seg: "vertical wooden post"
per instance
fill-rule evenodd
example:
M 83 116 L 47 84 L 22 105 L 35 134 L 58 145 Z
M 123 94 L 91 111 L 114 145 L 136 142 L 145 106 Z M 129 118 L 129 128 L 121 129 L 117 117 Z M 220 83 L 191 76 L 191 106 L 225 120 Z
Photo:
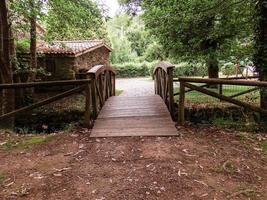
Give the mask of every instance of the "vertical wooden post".
M 219 86 L 219 94 L 221 94 L 222 96 L 223 92 L 223 85 L 221 83 Z
M 168 80 L 169 96 L 169 106 L 170 112 L 173 118 L 174 116 L 174 99 L 173 84 L 173 73 L 174 67 L 170 68 L 168 70 Z
M 85 109 L 84 124 L 84 126 L 90 128 L 91 126 L 91 92 L 90 83 L 88 84 L 86 84 L 85 92 L 86 96 Z
M 180 126 L 184 126 L 184 112 L 185 96 L 185 89 L 184 82 L 182 81 L 180 81 L 180 93 L 179 100 L 178 121 L 178 125 Z
M 91 83 L 91 87 L 92 103 L 92 108 L 93 112 L 92 115 L 95 120 L 97 117 L 98 110 L 97 105 L 97 101 L 96 86 L 96 81 L 94 76 L 91 76 L 91 81 L 92 79 Z
M 222 95 L 223 93 L 223 85 L 221 84 L 219 84 L 219 94 Z M 221 98 L 220 101 L 222 101 Z
M 112 74 L 112 96 L 115 96 L 116 94 L 116 87 L 115 78 L 116 80 L 115 74 Z

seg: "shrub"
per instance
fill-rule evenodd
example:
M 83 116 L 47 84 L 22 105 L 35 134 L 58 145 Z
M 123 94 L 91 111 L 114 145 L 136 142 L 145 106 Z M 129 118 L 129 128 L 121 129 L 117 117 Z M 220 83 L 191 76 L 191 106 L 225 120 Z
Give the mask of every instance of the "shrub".
M 229 62 L 227 63 L 226 63 L 222 66 L 221 71 L 223 74 L 224 75 L 228 75 L 226 76 L 233 75 L 236 73 L 236 72 L 234 64 L 235 63 Z
M 206 65 L 201 63 L 196 63 L 194 64 L 192 63 L 183 62 L 175 66 L 174 76 L 176 77 L 179 76 L 202 76 L 202 77 L 207 75 L 208 73 L 208 71 Z
M 156 61 L 154 62 L 144 62 L 138 63 L 130 62 L 119 64 L 113 64 L 113 67 L 116 69 L 117 77 L 126 78 L 138 77 L 142 77 L 151 76 L 152 74 L 152 72 L 157 62 Z

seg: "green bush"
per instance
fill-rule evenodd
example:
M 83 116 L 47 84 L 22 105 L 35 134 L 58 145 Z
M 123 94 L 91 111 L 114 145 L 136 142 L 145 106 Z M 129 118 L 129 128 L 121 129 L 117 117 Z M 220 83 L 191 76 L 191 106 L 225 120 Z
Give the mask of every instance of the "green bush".
M 30 41 L 26 39 L 21 39 L 23 40 L 17 40 L 16 43 L 16 49 L 18 53 L 28 53 L 30 49 Z
M 142 77 L 151 76 L 152 74 L 152 72 L 157 62 L 156 61 L 154 62 L 142 62 L 140 63 L 130 62 L 119 64 L 113 64 L 113 67 L 116 69 L 117 77 L 126 78 L 138 77 Z
M 174 76 L 176 77 L 179 76 L 205 76 L 209 73 L 208 72 L 206 65 L 201 63 L 196 63 L 194 64 L 192 63 L 183 62 L 175 66 Z
M 237 72 L 236 71 L 234 64 L 235 63 L 229 62 L 227 63 L 226 63 L 222 66 L 221 71 L 223 74 L 224 75 L 228 75 L 226 76 L 233 75 Z
M 141 77 L 152 76 L 153 71 L 155 67 L 159 62 L 160 61 L 155 61 L 151 62 L 139 62 L 141 63 L 130 62 L 119 64 L 113 64 L 113 67 L 116 69 L 117 73 L 117 77 L 126 78 L 137 77 Z M 185 62 L 175 65 L 174 76 L 174 77 L 183 76 L 204 76 L 208 75 L 207 68 L 205 65 L 201 63 L 191 64 Z

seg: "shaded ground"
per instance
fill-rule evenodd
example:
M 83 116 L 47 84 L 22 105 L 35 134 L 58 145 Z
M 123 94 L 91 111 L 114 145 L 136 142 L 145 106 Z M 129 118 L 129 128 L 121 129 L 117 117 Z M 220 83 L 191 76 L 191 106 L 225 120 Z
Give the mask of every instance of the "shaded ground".
M 93 139 L 89 138 L 89 130 L 83 129 L 77 130 L 72 133 L 59 133 L 34 145 L 29 142 L 15 144 L 21 140 L 34 141 L 27 139 L 31 136 L 19 137 L 7 140 L 8 135 L 0 134 L 0 199 L 38 199 L 52 200 L 59 199 L 73 200 L 77 199 L 104 200 L 114 199 L 119 200 L 160 199 L 164 200 L 181 199 L 215 199 L 219 200 L 232 199 L 267 199 L 267 155 L 263 150 L 266 146 L 266 135 L 256 135 L 231 131 L 224 131 L 215 127 L 208 128 L 184 128 L 179 130 L 181 137 L 121 138 Z
M 116 80 L 116 89 L 121 90 L 123 90 L 121 96 L 149 96 L 154 94 L 154 83 L 152 79 L 150 78 L 119 78 L 117 79 Z

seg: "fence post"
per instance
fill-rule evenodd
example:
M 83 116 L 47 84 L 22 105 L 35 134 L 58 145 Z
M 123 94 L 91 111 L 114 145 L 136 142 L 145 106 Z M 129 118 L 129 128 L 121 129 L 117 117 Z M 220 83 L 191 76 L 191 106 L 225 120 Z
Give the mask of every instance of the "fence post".
M 98 118 L 97 117 L 98 108 L 97 107 L 97 100 L 96 87 L 96 83 L 95 76 L 91 76 L 91 80 L 92 80 L 91 84 L 91 88 L 92 102 L 92 111 L 93 109 L 92 114 L 94 119 Z
M 174 117 L 174 99 L 173 84 L 173 70 L 174 68 L 172 67 L 168 69 L 168 80 L 169 96 L 169 107 L 172 117 Z
M 180 92 L 179 101 L 178 116 L 178 125 L 180 126 L 184 126 L 184 112 L 185 96 L 185 89 L 184 82 L 182 81 L 180 81 Z
M 85 108 L 84 124 L 84 126 L 89 127 L 91 127 L 91 92 L 90 83 L 88 83 L 87 85 L 86 83 L 85 92 L 86 97 Z

